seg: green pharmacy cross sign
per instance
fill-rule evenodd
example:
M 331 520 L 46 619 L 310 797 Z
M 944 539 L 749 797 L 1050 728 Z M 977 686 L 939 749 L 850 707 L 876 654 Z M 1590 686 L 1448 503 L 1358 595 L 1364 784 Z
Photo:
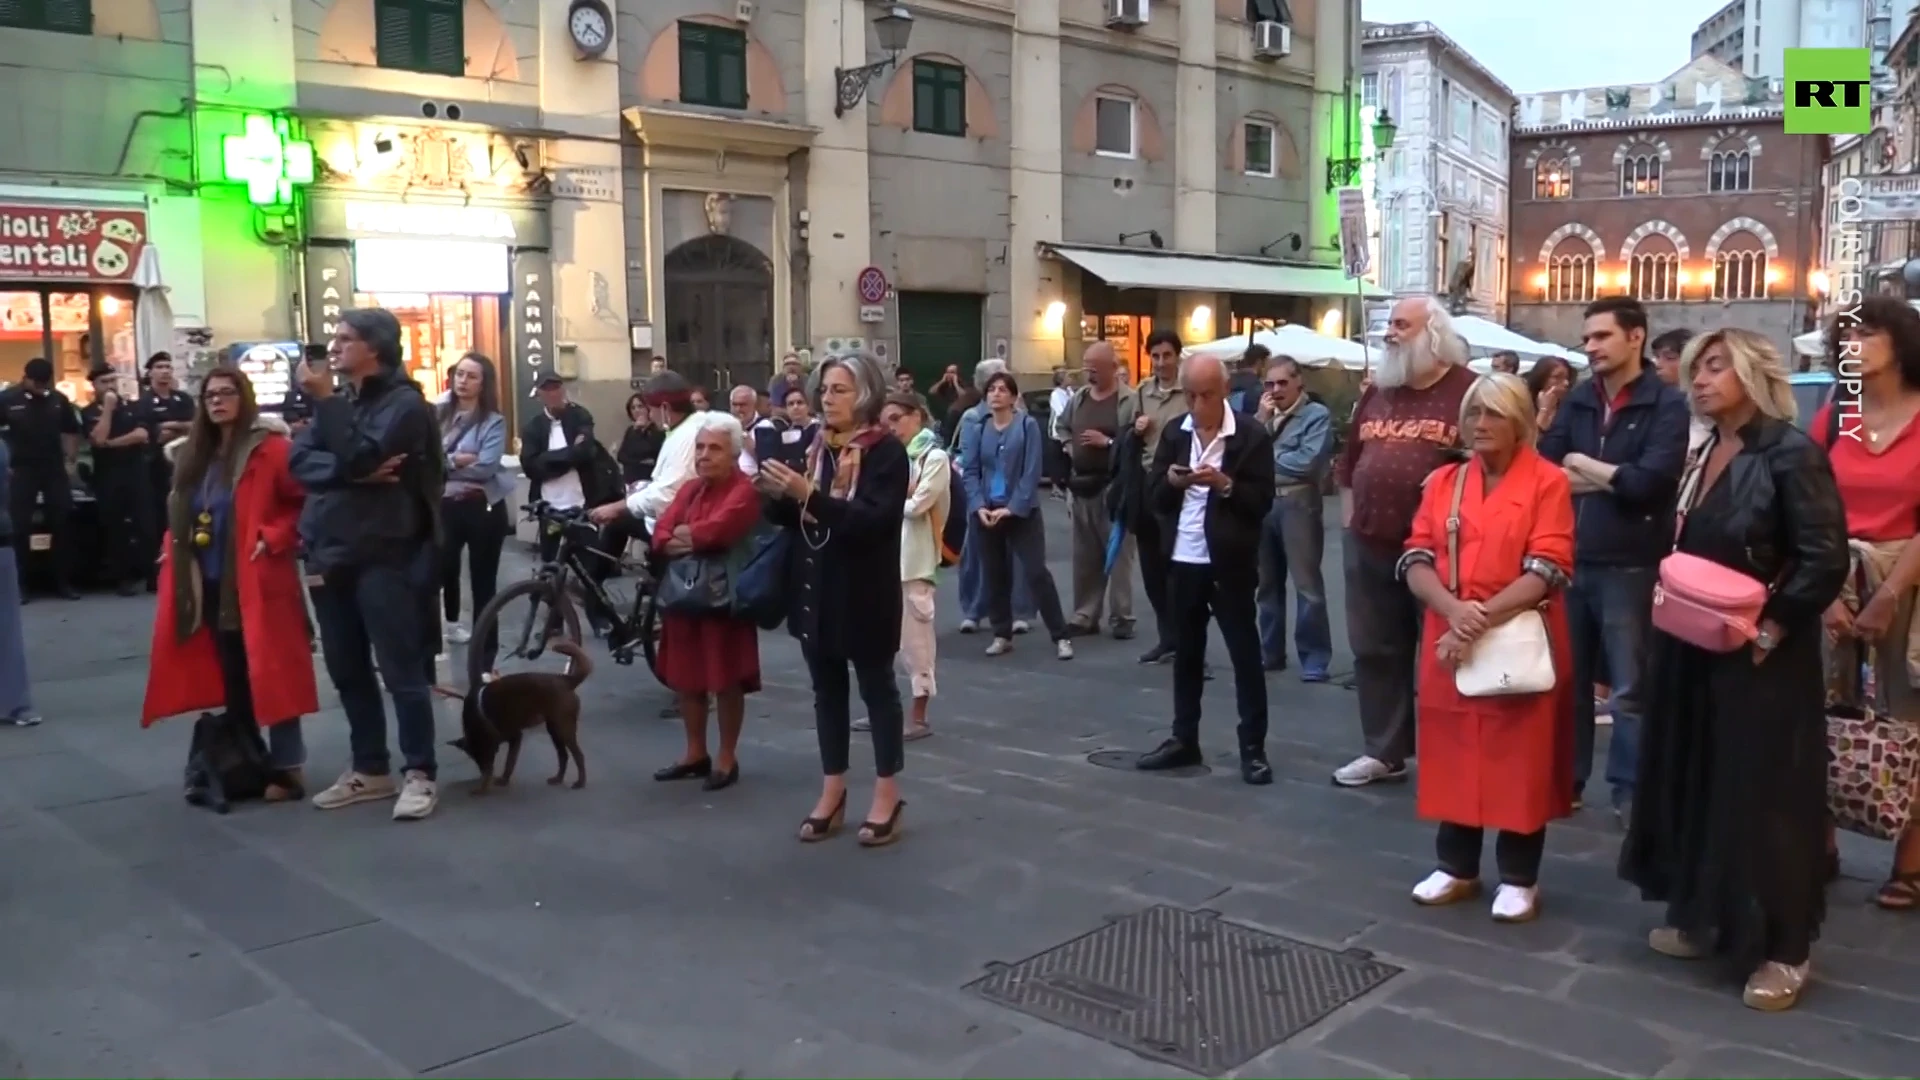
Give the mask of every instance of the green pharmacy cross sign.
M 314 156 L 312 143 L 293 137 L 290 122 L 284 118 L 255 114 L 246 116 L 242 134 L 224 136 L 223 141 L 223 170 L 226 181 L 246 184 L 249 201 L 259 207 L 291 204 L 294 186 L 311 184 L 314 179 Z

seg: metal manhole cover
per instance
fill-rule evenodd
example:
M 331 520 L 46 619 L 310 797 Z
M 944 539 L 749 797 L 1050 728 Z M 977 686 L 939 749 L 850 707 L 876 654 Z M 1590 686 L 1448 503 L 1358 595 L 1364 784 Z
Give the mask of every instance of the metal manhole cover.
M 1057 1025 L 1201 1075 L 1218 1076 L 1241 1066 L 1387 981 L 1403 969 L 1377 961 L 1364 950 L 1335 951 L 1220 920 L 1214 913 L 1155 906 L 1010 966 L 1000 965 L 965 987 L 987 999 Z
M 1142 753 L 1131 751 L 1098 751 L 1088 755 L 1087 759 L 1091 764 L 1105 768 L 1137 773 L 1141 775 L 1168 778 L 1189 778 L 1209 775 L 1211 770 L 1207 765 L 1187 766 L 1174 769 L 1142 772 L 1135 767 Z

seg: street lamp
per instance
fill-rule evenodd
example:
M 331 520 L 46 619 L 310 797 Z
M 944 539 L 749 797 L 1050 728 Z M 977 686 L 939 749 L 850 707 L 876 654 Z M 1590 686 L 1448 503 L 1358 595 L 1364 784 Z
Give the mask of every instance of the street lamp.
M 1376 153 L 1383 156 L 1391 147 L 1397 134 L 1397 125 L 1387 110 L 1382 107 L 1373 126 L 1373 143 Z
M 1328 159 L 1326 183 L 1328 191 L 1358 183 L 1364 163 L 1361 158 Z M 1379 113 L 1372 128 L 1373 142 L 1376 157 L 1381 156 L 1389 149 L 1397 132 L 1397 126 L 1384 108 Z
M 872 21 L 881 47 L 888 54 L 885 59 L 851 69 L 834 68 L 836 91 L 835 116 L 839 117 L 860 104 L 864 98 L 871 82 L 896 64 L 898 56 L 905 50 L 912 31 L 913 17 L 904 5 L 895 4 L 888 7 Z

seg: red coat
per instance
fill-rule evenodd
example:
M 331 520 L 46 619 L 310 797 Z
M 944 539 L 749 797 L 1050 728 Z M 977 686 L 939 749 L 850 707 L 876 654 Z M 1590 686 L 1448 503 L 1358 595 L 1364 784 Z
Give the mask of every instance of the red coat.
M 290 443 L 279 423 L 264 417 L 254 433 L 259 440 L 248 454 L 233 495 L 231 526 L 237 557 L 233 569 L 248 660 L 254 715 L 262 725 L 272 725 L 319 710 L 302 585 L 295 553 L 298 545 L 297 523 L 305 492 L 288 470 Z M 184 640 L 177 635 L 174 581 L 179 569 L 170 542 L 163 542 L 150 668 L 142 716 L 143 727 L 170 716 L 221 709 L 225 705 L 222 680 L 210 629 L 202 623 Z M 192 596 L 201 590 L 198 561 L 182 559 L 192 579 Z M 265 539 L 268 552 L 257 560 L 249 557 L 258 539 Z
M 659 678 L 671 689 L 682 695 L 759 691 L 761 687 L 757 626 L 751 621 L 723 615 L 665 613 L 660 620 Z M 662 553 L 676 526 L 687 525 L 695 554 L 723 554 L 740 542 L 761 518 L 760 500 L 746 474 L 737 472 L 718 486 L 698 477 L 688 481 L 661 515 L 653 532 L 654 551 Z
M 1558 590 L 1550 593 L 1545 618 L 1557 675 L 1555 689 L 1547 694 L 1470 698 L 1458 695 L 1452 672 L 1438 661 L 1434 647 L 1449 625 L 1431 610 L 1423 615 L 1417 696 L 1418 812 L 1422 818 L 1531 834 L 1572 811 L 1572 695 L 1592 688 L 1574 686 L 1565 602 Z M 1487 601 L 1520 576 L 1524 559 L 1535 556 L 1570 574 L 1574 550 L 1574 518 L 1569 483 L 1560 469 L 1525 446 L 1489 495 L 1484 493 L 1484 472 L 1478 461 L 1441 468 L 1427 482 L 1407 548 L 1431 551 L 1442 583 L 1449 577 L 1446 527 L 1458 468 L 1470 469 L 1459 512 L 1459 595 L 1466 600 Z

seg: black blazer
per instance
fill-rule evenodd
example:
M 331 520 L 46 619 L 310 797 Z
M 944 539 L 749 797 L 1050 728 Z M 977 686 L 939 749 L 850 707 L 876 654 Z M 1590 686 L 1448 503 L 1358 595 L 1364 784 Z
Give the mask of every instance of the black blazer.
M 902 525 L 911 469 L 906 451 L 896 438 L 884 437 L 863 452 L 859 475 L 847 500 L 816 490 L 806 507 L 815 520 L 802 526 L 799 505 L 786 498 L 768 500 L 767 516 L 772 522 L 795 530 L 789 586 L 788 630 L 808 652 L 826 659 L 889 663 L 899 650 L 903 598 L 900 583 Z
M 1275 468 L 1271 435 L 1253 415 L 1233 412 L 1234 432 L 1227 436 L 1221 469 L 1232 481 L 1230 493 L 1223 498 L 1218 491 L 1209 492 L 1204 527 L 1215 577 L 1238 585 L 1257 582 L 1261 527 L 1273 504 L 1275 492 Z M 1173 550 L 1179 515 L 1186 492 L 1169 482 L 1169 467 L 1189 463 L 1194 438 L 1188 413 L 1170 423 L 1159 442 L 1147 479 L 1147 499 L 1150 510 L 1159 520 L 1168 554 Z
M 594 435 L 594 421 L 590 412 L 576 403 L 568 402 L 559 419 L 568 445 L 562 450 L 548 451 L 552 422 L 545 409 L 539 409 L 522 424 L 520 463 L 530 483 L 529 498 L 537 501 L 544 481 L 558 478 L 578 469 L 585 489 L 592 458 Z M 586 436 L 586 442 L 577 441 L 583 432 Z

